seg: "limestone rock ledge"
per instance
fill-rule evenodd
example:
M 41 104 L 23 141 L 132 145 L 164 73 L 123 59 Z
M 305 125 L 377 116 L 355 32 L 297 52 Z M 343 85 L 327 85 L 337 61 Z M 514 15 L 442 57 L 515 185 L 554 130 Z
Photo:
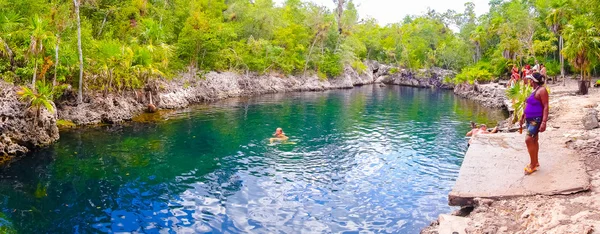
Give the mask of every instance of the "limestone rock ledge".
M 495 108 L 504 108 L 508 110 L 512 109 L 511 104 L 506 95 L 506 88 L 502 85 L 498 83 L 491 83 L 487 84 L 462 84 L 454 86 L 454 93 L 459 96 L 465 98 L 473 100 L 480 103 L 485 106 Z
M 374 62 L 368 62 L 366 71 L 359 72 L 349 66 L 345 68 L 343 74 L 337 77 L 328 79 L 321 79 L 315 75 L 299 76 L 287 76 L 275 74 L 267 74 L 261 75 L 253 73 L 242 74 L 233 72 L 209 72 L 205 74 L 192 70 L 180 74 L 177 78 L 170 80 L 161 79 L 150 82 L 144 89 L 117 93 L 88 93 L 80 106 L 73 102 L 74 97 L 58 102 L 58 115 L 60 119 L 70 120 L 78 125 L 105 123 L 111 124 L 130 120 L 136 115 L 141 113 L 151 101 L 153 105 L 161 109 L 175 109 L 184 108 L 192 104 L 234 97 L 242 97 L 273 93 L 305 91 L 321 91 L 333 89 L 347 89 L 358 86 L 376 83 L 403 85 L 420 87 L 453 88 L 443 83 L 443 78 L 452 75 L 451 71 L 440 69 L 423 70 L 420 78 L 416 78 L 406 72 L 394 75 L 390 74 L 390 67 Z M 421 85 L 410 85 L 416 82 Z
M 40 115 L 36 117 L 36 110 L 30 109 L 27 104 L 20 101 L 16 93 L 19 88 L 13 85 L 0 80 L 0 156 L 6 157 L 9 156 L 19 156 L 27 153 L 31 149 L 47 146 L 59 139 L 59 131 L 56 124 L 57 117 L 56 110 L 52 113 L 43 108 L 41 110 Z

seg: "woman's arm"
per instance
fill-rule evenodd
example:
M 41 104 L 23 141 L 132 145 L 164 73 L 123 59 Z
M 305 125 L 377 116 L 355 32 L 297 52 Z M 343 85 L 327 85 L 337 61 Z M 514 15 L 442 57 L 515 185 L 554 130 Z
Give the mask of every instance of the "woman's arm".
M 545 87 L 542 87 L 541 91 L 540 92 L 540 96 L 541 102 L 543 106 L 543 116 L 539 131 L 543 133 L 546 129 L 546 124 L 548 119 L 549 111 L 549 95 Z

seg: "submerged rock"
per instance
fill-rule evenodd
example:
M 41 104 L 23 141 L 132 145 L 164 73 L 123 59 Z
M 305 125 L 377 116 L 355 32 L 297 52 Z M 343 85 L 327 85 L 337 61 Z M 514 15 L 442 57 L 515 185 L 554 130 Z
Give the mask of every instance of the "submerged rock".
M 0 156 L 16 156 L 25 154 L 31 149 L 47 146 L 59 139 L 59 131 L 56 124 L 57 118 L 56 111 L 50 112 L 44 108 L 41 109 L 39 116 L 36 116 L 36 111 L 29 108 L 26 103 L 20 101 L 16 93 L 19 88 L 11 84 L 0 81 Z

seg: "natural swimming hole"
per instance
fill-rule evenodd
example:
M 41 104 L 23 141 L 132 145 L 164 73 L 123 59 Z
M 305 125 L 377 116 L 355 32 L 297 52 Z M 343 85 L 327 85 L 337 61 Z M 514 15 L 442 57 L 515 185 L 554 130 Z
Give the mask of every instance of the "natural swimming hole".
M 257 97 L 229 99 L 163 114 L 157 122 L 83 128 L 61 132 L 61 139 L 51 147 L 33 153 L 0 171 L 0 224 L 22 233 L 86 233 L 109 232 L 174 233 L 329 233 L 352 232 L 417 233 L 440 215 L 453 209 L 447 205 L 447 195 L 457 177 L 467 144 L 464 134 L 469 130 L 469 121 L 492 125 L 506 117 L 502 111 L 485 108 L 456 96 L 448 91 L 393 86 L 383 87 L 370 85 L 347 90 L 264 95 Z M 270 144 L 269 139 L 277 127 L 281 127 L 295 144 Z

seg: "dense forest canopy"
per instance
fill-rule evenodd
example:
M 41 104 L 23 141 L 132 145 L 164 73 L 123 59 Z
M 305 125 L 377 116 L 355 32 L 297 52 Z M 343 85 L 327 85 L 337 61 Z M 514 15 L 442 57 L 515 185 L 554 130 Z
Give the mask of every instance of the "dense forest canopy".
M 346 65 L 360 71 L 366 71 L 365 61 L 372 60 L 408 69 L 438 67 L 461 71 L 453 82 L 472 82 L 477 79 L 486 80 L 504 76 L 510 66 L 538 61 L 547 65 L 549 76 L 561 73 L 561 59 L 564 54 L 566 71 L 588 76 L 599 66 L 600 3 L 596 0 L 491 0 L 489 13 L 476 17 L 473 3 L 465 4 L 463 12 L 438 12 L 431 10 L 422 15 L 405 17 L 395 24 L 379 25 L 375 19 L 361 19 L 352 0 L 333 0 L 339 8 L 333 9 L 298 0 L 288 0 L 281 6 L 270 0 L 10 0 L 0 0 L 0 78 L 18 84 L 35 83 L 35 79 L 55 85 L 66 84 L 78 87 L 80 67 L 78 47 L 78 29 L 80 29 L 83 70 L 83 90 L 119 91 L 140 88 L 150 79 L 176 77 L 180 72 L 230 70 L 263 74 L 273 72 L 296 75 L 316 74 L 324 79 L 340 75 Z

